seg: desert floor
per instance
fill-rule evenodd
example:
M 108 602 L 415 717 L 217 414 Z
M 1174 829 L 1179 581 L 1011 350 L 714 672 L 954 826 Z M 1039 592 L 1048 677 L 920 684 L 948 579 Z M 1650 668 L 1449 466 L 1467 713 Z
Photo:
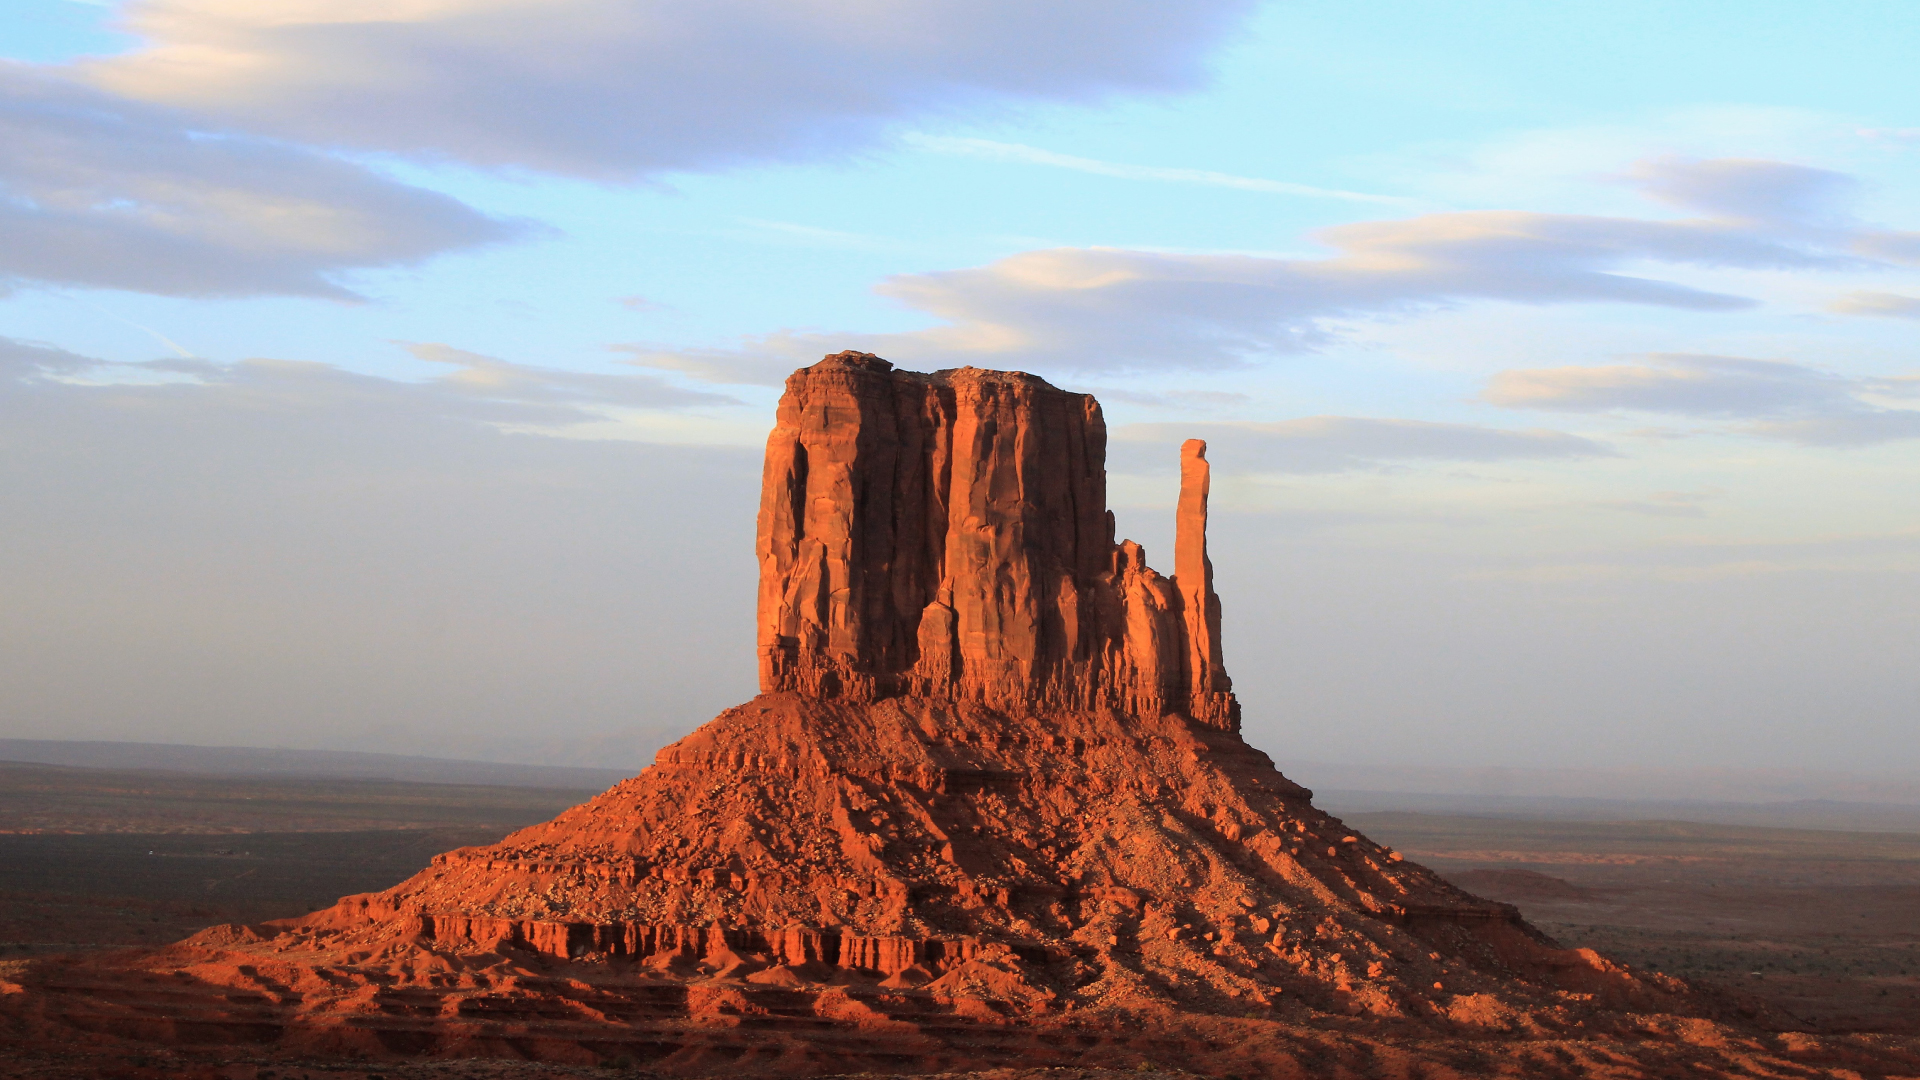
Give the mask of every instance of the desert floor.
M 1349 815 L 1347 822 L 1482 895 L 1516 904 L 1534 924 L 1568 946 L 1589 946 L 1626 963 L 1762 999 L 1803 1030 L 1920 1033 L 1920 834 L 1760 828 L 1670 821 L 1593 822 L 1384 813 Z

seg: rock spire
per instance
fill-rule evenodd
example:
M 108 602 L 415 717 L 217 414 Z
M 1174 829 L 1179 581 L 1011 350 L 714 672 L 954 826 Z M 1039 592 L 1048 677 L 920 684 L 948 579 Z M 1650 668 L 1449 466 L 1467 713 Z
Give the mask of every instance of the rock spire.
M 842 352 L 795 373 L 788 380 L 767 449 L 758 531 L 760 680 L 763 692 L 793 691 L 865 702 L 902 694 L 1008 705 L 1108 709 L 1136 715 L 1181 714 L 1219 728 L 1237 729 L 1238 711 L 1221 658 L 1219 608 L 1206 551 L 1208 469 L 1203 441 L 1184 446 L 1174 580 L 1148 567 L 1139 544 L 1116 540 L 1105 488 L 1106 425 L 1092 396 L 1063 391 L 1030 374 L 964 368 L 928 374 L 901 371 L 872 353 Z

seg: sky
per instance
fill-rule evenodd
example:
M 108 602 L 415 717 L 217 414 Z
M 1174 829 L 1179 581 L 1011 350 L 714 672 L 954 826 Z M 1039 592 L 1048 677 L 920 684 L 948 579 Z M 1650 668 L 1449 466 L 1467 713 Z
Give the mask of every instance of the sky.
M 751 693 L 757 463 L 784 374 L 844 347 L 874 351 L 914 371 L 970 365 L 1027 370 L 1101 398 L 1112 434 L 1111 488 L 1121 529 L 1169 564 L 1179 440 L 1212 444 L 1216 581 L 1248 738 L 1278 760 L 1455 766 L 1920 769 L 1920 354 L 1920 9 L 1909 3 L 1383 2 L 872 0 L 0 0 L 0 735 L 409 752 L 537 763 L 629 765 Z

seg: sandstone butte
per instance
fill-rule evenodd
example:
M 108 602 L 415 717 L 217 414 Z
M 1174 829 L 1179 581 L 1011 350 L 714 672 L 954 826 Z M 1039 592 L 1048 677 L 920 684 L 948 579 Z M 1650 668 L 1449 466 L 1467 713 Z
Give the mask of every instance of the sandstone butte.
M 216 927 L 169 947 L 45 963 L 1 986 L 0 1023 L 14 1045 L 157 1043 L 239 1055 L 517 1057 L 586 1063 L 628 1058 L 657 1073 L 775 1075 L 1062 1065 L 1131 1068 L 1146 1060 L 1212 1075 L 1291 1077 L 1821 1076 L 1920 1072 L 1914 1045 L 1773 1033 L 1731 1001 L 1549 941 L 1509 907 L 1472 896 L 1332 819 L 1240 736 L 1206 542 L 1209 467 L 1203 443 L 1183 446 L 1173 577 L 1155 572 L 1138 544 L 1116 540 L 1105 494 L 1105 428 L 1098 403 L 1025 374 L 970 369 L 911 374 L 869 354 L 839 353 L 790 377 L 768 445 L 758 529 L 760 694 L 660 752 L 654 765 L 585 804 L 491 846 L 448 851 L 403 884 L 277 924 Z

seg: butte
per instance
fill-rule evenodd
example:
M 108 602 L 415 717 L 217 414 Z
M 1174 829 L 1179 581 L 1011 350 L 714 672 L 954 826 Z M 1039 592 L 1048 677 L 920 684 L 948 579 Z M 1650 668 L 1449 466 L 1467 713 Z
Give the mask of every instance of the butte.
M 1555 945 L 1509 907 L 1474 897 L 1330 818 L 1240 735 L 1240 710 L 1225 669 L 1206 533 L 1209 470 L 1204 443 L 1183 446 L 1173 576 L 1156 573 L 1138 544 L 1116 540 L 1106 497 L 1104 420 L 1097 402 L 1027 374 L 968 369 L 912 374 L 866 353 L 838 353 L 790 377 L 768 445 L 757 530 L 759 694 L 658 753 L 656 763 L 593 800 L 491 846 L 448 851 L 403 884 L 279 924 L 218 927 L 164 949 L 77 960 L 38 971 L 0 1001 L 14 1039 L 141 1041 L 269 1055 L 521 1057 L 590 1064 L 625 1059 L 662 1074 L 799 1074 L 1058 1065 L 1133 1067 L 1145 1060 L 1223 1076 L 1446 1076 L 1816 1075 L 1686 984 Z

